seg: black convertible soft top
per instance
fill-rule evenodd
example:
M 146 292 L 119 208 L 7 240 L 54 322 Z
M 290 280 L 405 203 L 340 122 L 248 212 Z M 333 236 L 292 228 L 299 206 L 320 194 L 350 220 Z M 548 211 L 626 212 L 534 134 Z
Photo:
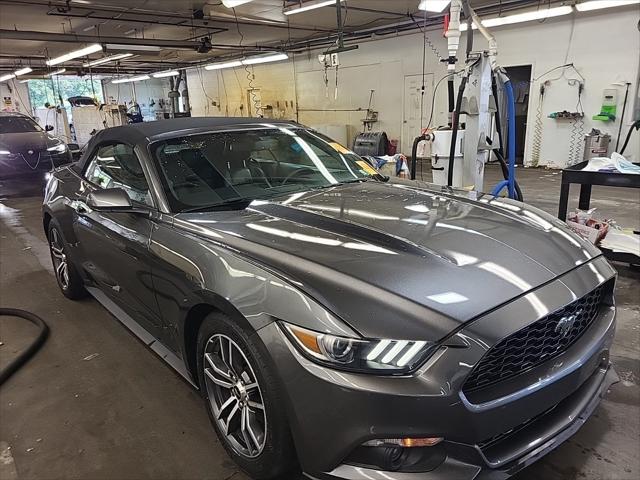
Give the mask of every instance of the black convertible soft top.
M 188 118 L 165 119 L 156 121 L 139 123 L 106 129 L 100 132 L 103 139 L 108 139 L 112 137 L 115 139 L 119 139 L 131 137 L 145 137 L 149 142 L 164 138 L 170 133 L 172 137 L 177 134 L 193 133 L 211 128 L 212 129 L 218 129 L 222 127 L 226 127 L 248 125 L 259 123 L 268 124 L 294 124 L 297 122 L 290 120 L 282 120 L 247 117 L 192 117 Z
M 96 142 L 123 142 L 133 145 L 139 145 L 144 146 L 152 142 L 184 135 L 200 133 L 232 127 L 253 126 L 257 124 L 302 126 L 292 120 L 282 120 L 251 117 L 192 117 L 184 118 L 167 119 L 109 128 L 98 131 L 91 140 L 78 164 L 81 169 Z

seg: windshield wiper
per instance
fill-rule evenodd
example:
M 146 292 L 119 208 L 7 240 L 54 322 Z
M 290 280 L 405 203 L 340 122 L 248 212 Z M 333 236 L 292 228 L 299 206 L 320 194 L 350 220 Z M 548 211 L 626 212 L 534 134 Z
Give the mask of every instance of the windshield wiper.
M 236 210 L 242 210 L 249 206 L 254 199 L 242 198 L 237 198 L 228 200 L 215 204 L 191 208 L 183 210 L 182 213 L 186 213 L 206 211 Z
M 340 181 L 339 184 L 344 184 L 357 183 L 364 182 L 368 181 L 368 178 L 357 178 L 359 179 L 354 179 L 350 180 Z

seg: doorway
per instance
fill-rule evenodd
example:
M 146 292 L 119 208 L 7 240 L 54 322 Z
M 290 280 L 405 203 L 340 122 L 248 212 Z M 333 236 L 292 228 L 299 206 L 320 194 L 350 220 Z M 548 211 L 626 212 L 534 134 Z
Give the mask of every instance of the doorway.
M 422 92 L 422 83 L 423 77 L 421 73 L 416 75 L 409 75 L 404 77 L 404 97 L 403 114 L 402 137 L 402 143 L 399 150 L 409 155 L 415 138 L 421 134 L 420 127 L 426 128 L 431 107 L 433 86 L 433 74 L 425 74 L 424 79 L 425 88 L 421 115 L 420 108 Z
M 520 66 L 505 67 L 507 74 L 513 86 L 515 103 L 515 115 L 516 153 L 516 164 L 523 165 L 524 161 L 525 143 L 526 139 L 527 121 L 531 83 L 532 65 L 522 65 Z

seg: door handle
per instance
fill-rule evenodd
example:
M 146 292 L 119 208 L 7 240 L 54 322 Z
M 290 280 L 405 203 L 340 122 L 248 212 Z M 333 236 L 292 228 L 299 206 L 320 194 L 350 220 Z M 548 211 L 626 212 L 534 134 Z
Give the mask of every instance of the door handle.
M 76 200 L 71 202 L 70 206 L 74 210 L 79 214 L 84 215 L 91 213 L 91 209 L 82 201 Z

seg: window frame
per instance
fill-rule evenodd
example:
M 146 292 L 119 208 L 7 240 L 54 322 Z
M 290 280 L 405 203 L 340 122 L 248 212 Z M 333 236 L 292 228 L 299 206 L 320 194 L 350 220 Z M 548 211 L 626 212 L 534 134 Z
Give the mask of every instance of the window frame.
M 142 172 L 146 182 L 151 205 L 131 199 L 132 204 L 146 208 L 156 210 L 158 209 L 158 204 L 153 191 L 152 184 L 144 164 L 140 157 L 136 151 L 136 147 L 129 142 L 112 140 L 106 140 L 95 144 L 86 159 L 80 173 L 82 180 L 90 185 L 95 189 L 104 190 L 104 187 L 98 185 L 87 178 L 87 171 L 100 149 L 108 146 L 125 145 L 131 148 L 133 154 L 140 164 Z

